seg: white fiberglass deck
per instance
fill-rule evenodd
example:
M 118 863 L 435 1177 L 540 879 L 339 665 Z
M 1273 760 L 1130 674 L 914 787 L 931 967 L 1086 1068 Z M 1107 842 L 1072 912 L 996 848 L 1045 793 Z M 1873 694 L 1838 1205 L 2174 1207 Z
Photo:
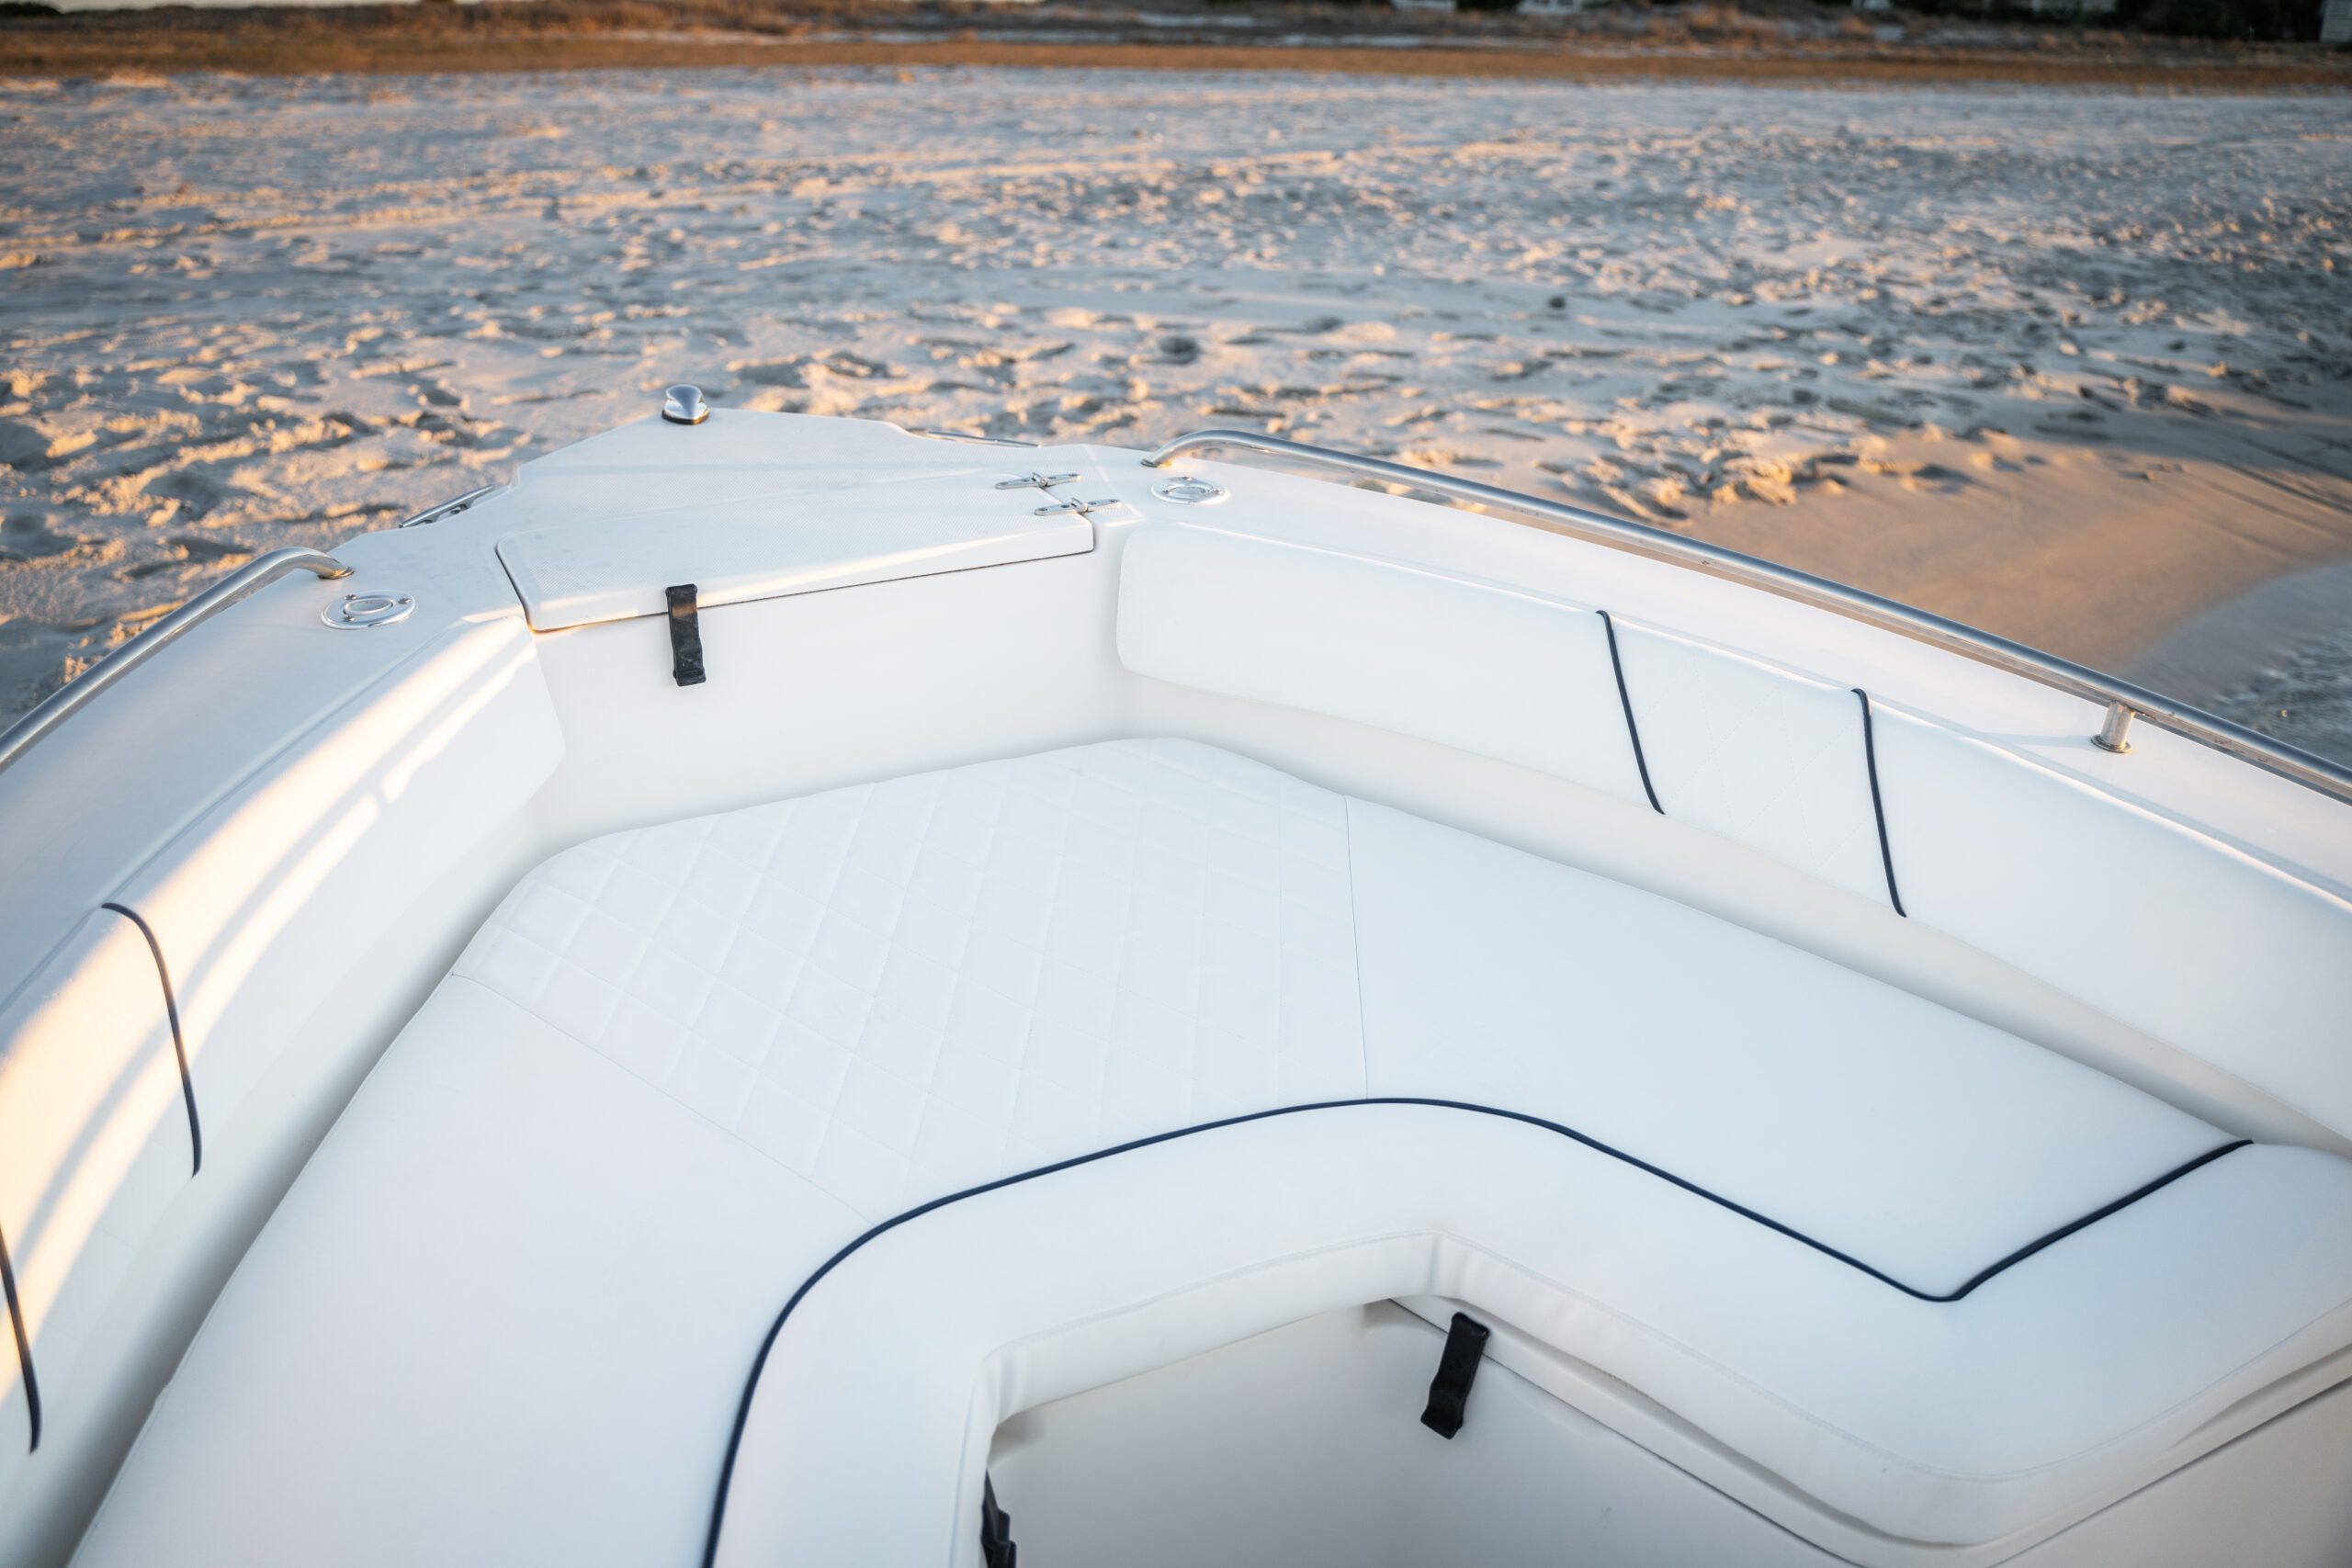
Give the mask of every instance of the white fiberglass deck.
M 810 1297 L 814 1337 L 786 1328 L 754 1399 L 720 1560 L 756 1562 L 783 1520 L 869 1543 L 868 1562 L 939 1562 L 978 1483 L 966 1472 L 978 1362 L 1088 1314 L 1177 1303 L 1161 1343 L 1217 1344 L 1265 1327 L 1270 1300 L 1202 1289 L 1257 1270 L 1297 1283 L 1309 1305 L 1347 1284 L 1317 1264 L 1404 1233 L 1431 1243 L 1373 1279 L 1376 1293 L 1467 1295 L 1558 1352 L 1624 1380 L 1735 1459 L 1887 1539 L 1964 1545 L 2045 1533 L 2261 1421 L 2352 1337 L 2352 1165 L 2309 1150 L 2250 1145 L 2076 1063 L 1818 958 L 1670 902 L 1186 741 L 1123 741 L 956 769 L 598 840 L 558 855 L 515 888 L 385 1057 L 245 1258 L 164 1398 L 76 1562 L 690 1563 L 701 1554 L 733 1421 L 763 1334 L 809 1272 L 875 1223 L 939 1196 L 1136 1138 L 1261 1111 L 1384 1096 L 1464 1102 L 1307 1110 L 1180 1138 L 936 1211 L 848 1261 Z M 855 1481 L 827 1492 L 824 1467 L 763 1465 L 812 1408 Z M 1477 1256 L 1509 1263 L 1509 1290 L 1463 1265 Z M 958 1352 L 907 1362 L 907 1335 Z M 1101 1365 L 1153 1365 L 1133 1344 Z

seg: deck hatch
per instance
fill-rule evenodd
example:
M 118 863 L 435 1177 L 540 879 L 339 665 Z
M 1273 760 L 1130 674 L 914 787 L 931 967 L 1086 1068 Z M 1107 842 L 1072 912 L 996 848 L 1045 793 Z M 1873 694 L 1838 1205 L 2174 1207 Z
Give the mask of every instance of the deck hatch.
M 1093 525 L 1083 513 L 1040 517 L 1035 489 L 999 490 L 989 476 L 957 475 L 921 482 L 738 500 L 619 517 L 579 519 L 507 535 L 496 547 L 534 630 L 544 632 L 616 620 L 666 615 L 665 584 L 694 582 L 701 608 L 1084 553 L 1094 547 Z

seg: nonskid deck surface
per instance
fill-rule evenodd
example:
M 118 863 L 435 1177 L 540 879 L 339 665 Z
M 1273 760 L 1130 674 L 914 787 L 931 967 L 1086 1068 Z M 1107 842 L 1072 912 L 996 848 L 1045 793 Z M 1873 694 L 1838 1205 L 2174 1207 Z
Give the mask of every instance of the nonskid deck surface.
M 87 1540 L 79 1562 L 687 1561 L 701 1546 L 744 1379 L 782 1304 L 843 1244 L 912 1206 L 1014 1174 L 1206 1122 L 1249 1116 L 1256 1190 L 1277 1215 L 1340 1168 L 1346 1190 L 1378 1191 L 1374 1148 L 1284 1129 L 1375 1112 L 1257 1113 L 1373 1097 L 1457 1101 L 1555 1124 L 1530 1160 L 1598 1159 L 1644 1239 L 1607 1266 L 1565 1255 L 1555 1268 L 1672 1353 L 1623 1372 L 1765 1470 L 1835 1490 L 1838 1453 L 1894 1452 L 1923 1482 L 1872 1489 L 1861 1457 L 1845 1506 L 1898 1538 L 1984 1540 L 2181 1461 L 2158 1454 L 2236 1399 L 2336 1349 L 2352 1292 L 2352 1194 L 2340 1161 L 2235 1139 L 2088 1068 L 1838 966 L 1668 902 L 1184 741 L 1123 741 L 898 780 L 595 840 L 550 860 L 509 897 L 376 1071 L 232 1280 Z M 1075 1233 L 1094 1218 L 1085 1189 L 1057 1177 L 1020 1184 L 1023 1235 Z M 1720 1250 L 1770 1273 L 1655 1293 Z

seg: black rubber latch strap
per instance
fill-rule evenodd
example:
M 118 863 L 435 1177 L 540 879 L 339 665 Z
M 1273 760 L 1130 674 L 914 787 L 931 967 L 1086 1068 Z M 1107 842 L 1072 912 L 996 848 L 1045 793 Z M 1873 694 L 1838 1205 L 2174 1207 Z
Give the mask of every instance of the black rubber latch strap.
M 692 583 L 665 587 L 670 637 L 673 659 L 673 679 L 681 687 L 705 682 L 707 677 L 698 620 L 697 586 Z
M 1466 1402 L 1490 1333 L 1488 1327 L 1459 1311 L 1453 1317 L 1436 1373 L 1430 1384 L 1426 1406 L 1420 1416 L 1421 1424 L 1450 1441 L 1464 1425 Z
M 999 1504 L 993 1490 L 992 1478 L 984 1475 L 984 1487 L 981 1509 L 981 1545 L 985 1568 L 1016 1568 L 1017 1549 L 1010 1532 L 1010 1516 Z

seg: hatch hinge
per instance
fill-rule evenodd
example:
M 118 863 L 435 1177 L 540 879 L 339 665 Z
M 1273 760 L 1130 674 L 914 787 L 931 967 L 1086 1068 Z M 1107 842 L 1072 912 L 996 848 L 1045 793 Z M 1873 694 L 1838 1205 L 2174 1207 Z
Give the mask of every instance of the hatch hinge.
M 1046 473 L 1034 471 L 1028 474 L 999 480 L 994 487 L 1001 491 L 1033 488 L 1050 499 L 1056 487 L 1078 484 L 1082 476 L 1077 473 Z M 1109 507 L 1118 503 L 1115 496 L 1091 500 L 1073 498 L 1054 500 L 1034 509 L 1033 515 L 1042 517 L 1073 515 L 1090 518 L 1094 509 Z
M 1116 497 L 1105 497 L 1092 500 L 1071 499 L 1035 508 L 1032 515 L 1042 517 L 1073 514 L 1089 517 L 1093 510 L 1119 504 Z

